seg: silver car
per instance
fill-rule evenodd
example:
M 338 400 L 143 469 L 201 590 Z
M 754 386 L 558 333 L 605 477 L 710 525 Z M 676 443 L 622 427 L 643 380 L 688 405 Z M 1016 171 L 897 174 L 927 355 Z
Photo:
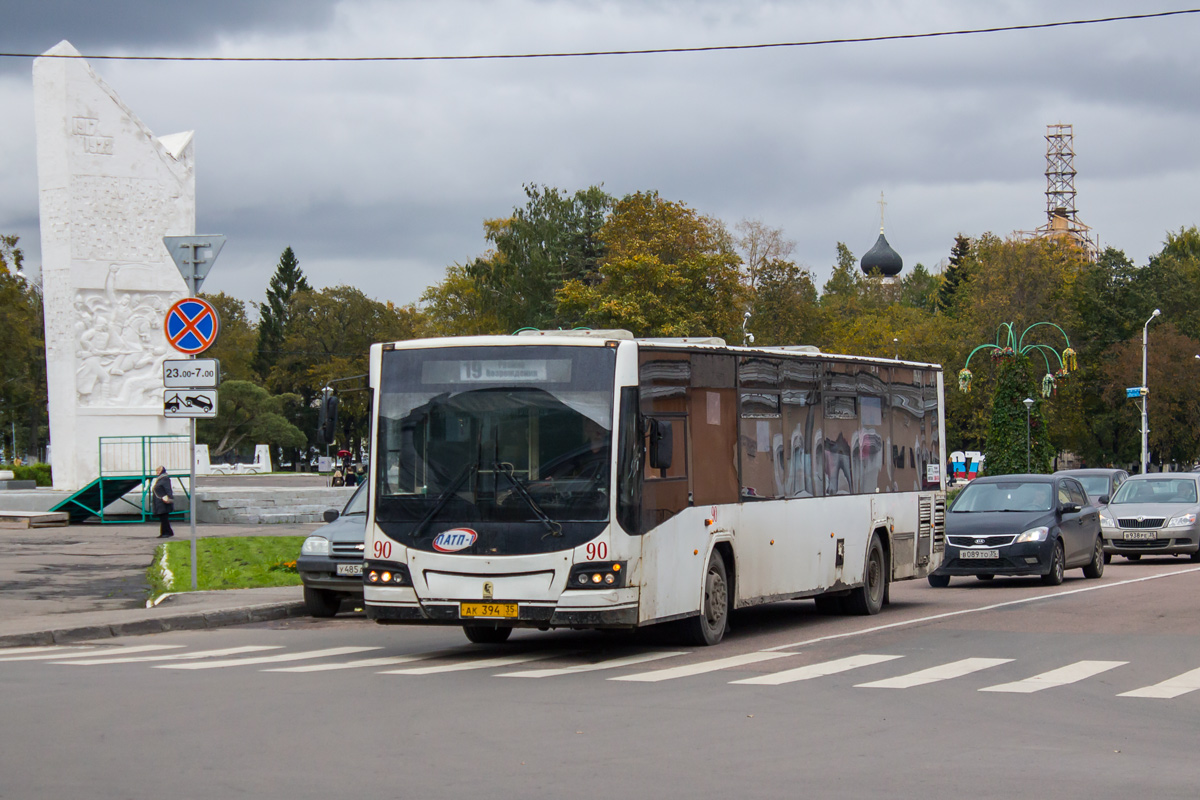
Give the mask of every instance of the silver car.
M 1200 562 L 1200 473 L 1155 473 L 1128 477 L 1101 512 L 1100 519 L 1104 544 L 1105 562 L 1110 561 L 1113 554 L 1123 555 L 1130 560 L 1137 560 L 1143 555 L 1189 555 L 1192 562 Z

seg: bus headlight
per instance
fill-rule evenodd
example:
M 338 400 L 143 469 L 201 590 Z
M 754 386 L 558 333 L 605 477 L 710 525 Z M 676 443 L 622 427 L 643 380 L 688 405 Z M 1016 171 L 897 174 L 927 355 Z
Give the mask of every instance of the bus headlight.
M 625 562 L 588 562 L 574 565 L 568 578 L 567 589 L 596 589 L 619 588 L 624 585 Z
M 331 548 L 329 540 L 323 537 L 317 536 L 311 536 L 306 538 L 302 545 L 301 550 L 301 555 L 329 556 L 331 552 Z
M 364 583 L 372 585 L 403 586 L 411 585 L 406 566 L 402 565 L 374 566 L 368 565 L 363 574 Z

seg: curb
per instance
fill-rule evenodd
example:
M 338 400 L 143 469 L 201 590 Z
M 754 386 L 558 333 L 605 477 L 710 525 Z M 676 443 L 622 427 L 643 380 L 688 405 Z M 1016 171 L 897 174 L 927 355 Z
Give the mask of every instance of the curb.
M 27 633 L 0 635 L 0 648 L 74 643 L 99 639 L 160 633 L 169 631 L 214 628 L 302 616 L 308 614 L 302 602 L 290 601 L 214 611 L 188 613 L 121 623 L 63 628 Z

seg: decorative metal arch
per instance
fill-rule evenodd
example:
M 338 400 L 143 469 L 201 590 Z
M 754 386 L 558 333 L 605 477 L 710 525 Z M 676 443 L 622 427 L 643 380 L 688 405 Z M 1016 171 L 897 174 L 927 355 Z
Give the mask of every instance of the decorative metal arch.
M 993 359 L 1012 358 L 1019 356 L 1030 357 L 1035 353 L 1042 355 L 1047 370 L 1042 382 L 1042 395 L 1047 398 L 1055 391 L 1058 381 L 1077 368 L 1077 355 L 1070 345 L 1069 338 L 1064 330 L 1054 322 L 1042 321 L 1026 327 L 1018 337 L 1011 323 L 1003 323 L 998 327 L 995 343 L 987 343 L 974 348 L 968 356 L 963 368 L 958 374 L 959 390 L 965 393 L 970 391 L 973 375 L 969 369 L 971 358 L 980 350 L 990 350 Z M 1040 326 L 1051 326 L 1061 334 L 1067 346 L 1060 352 L 1049 345 L 1038 343 L 1025 344 L 1025 338 L 1033 329 Z M 1053 356 L 1058 369 L 1053 371 L 1050 356 Z

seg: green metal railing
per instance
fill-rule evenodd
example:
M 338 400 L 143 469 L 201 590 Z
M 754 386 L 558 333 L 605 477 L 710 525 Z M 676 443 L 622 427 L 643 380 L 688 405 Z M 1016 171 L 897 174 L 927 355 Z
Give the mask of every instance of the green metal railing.
M 191 450 L 188 436 L 176 435 L 154 435 L 148 436 L 99 437 L 99 485 L 100 495 L 97 514 L 103 522 L 107 522 L 104 511 L 107 505 L 120 501 L 136 510 L 111 522 L 129 521 L 129 516 L 137 515 L 143 522 L 153 516 L 150 502 L 153 483 L 158 467 L 163 466 L 172 480 L 179 479 L 181 489 L 191 505 L 191 487 L 183 479 L 191 476 Z M 129 482 L 135 479 L 141 484 L 140 502 L 136 505 L 125 497 L 131 487 Z M 128 487 L 117 496 L 105 498 L 105 483 L 110 485 L 113 494 L 117 494 L 121 486 Z M 176 510 L 171 516 L 183 518 L 188 512 Z

